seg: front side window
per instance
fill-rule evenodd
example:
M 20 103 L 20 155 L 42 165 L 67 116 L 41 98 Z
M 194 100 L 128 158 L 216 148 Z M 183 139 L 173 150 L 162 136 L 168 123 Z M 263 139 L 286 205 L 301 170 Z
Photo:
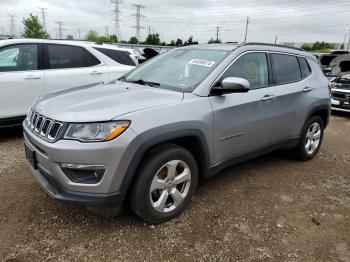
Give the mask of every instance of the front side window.
M 84 48 L 75 46 L 63 45 L 59 45 L 50 44 L 47 45 L 48 59 L 48 68 L 51 69 L 77 68 L 82 67 L 89 67 L 94 66 L 100 64 L 100 61 Z
M 276 54 L 271 54 L 272 60 L 272 66 L 275 84 L 283 84 L 300 80 L 302 76 L 299 64 L 297 57 L 292 55 Z
M 176 49 L 160 55 L 154 58 L 145 64 L 142 65 L 133 71 L 125 77 L 125 81 L 129 82 L 148 83 L 155 85 L 161 88 L 184 92 L 192 92 L 197 86 L 200 83 L 216 68 L 229 53 L 230 51 L 223 50 L 199 49 Z
M 242 55 L 223 75 L 222 79 L 229 77 L 237 77 L 245 79 L 249 81 L 251 89 L 261 88 L 268 86 L 268 67 L 266 55 L 265 53 L 247 53 L 249 54 Z
M 38 50 L 37 45 L 33 44 L 22 44 L 20 45 L 13 45 L 0 49 L 0 72 L 19 71 L 38 70 Z
M 130 53 L 126 51 L 110 49 L 102 48 L 94 48 L 97 50 L 113 60 L 119 63 L 124 65 L 135 66 L 135 63 L 130 56 Z

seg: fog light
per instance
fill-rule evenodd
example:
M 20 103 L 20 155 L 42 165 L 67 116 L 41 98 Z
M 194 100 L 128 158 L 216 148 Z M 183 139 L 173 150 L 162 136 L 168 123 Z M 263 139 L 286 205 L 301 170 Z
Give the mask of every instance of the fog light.
M 105 166 L 101 165 L 92 165 L 72 164 L 68 164 L 64 163 L 62 164 L 61 165 L 61 169 L 65 174 L 72 182 L 77 183 L 94 184 L 100 182 L 104 174 L 105 170 Z

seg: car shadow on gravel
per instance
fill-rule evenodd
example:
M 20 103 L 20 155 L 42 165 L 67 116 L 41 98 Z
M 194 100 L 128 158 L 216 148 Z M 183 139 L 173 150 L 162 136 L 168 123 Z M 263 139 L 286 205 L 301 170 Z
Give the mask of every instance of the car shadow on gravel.
M 86 208 L 72 205 L 61 204 L 47 196 L 47 199 L 43 202 L 37 204 L 41 206 L 40 210 L 46 210 L 54 219 L 58 219 L 61 223 L 61 225 L 69 225 L 77 228 L 89 226 L 93 227 L 98 231 L 102 232 L 111 228 L 118 229 L 126 227 L 139 228 L 143 227 L 146 225 L 144 221 L 136 216 L 126 205 L 118 214 L 113 214 L 110 210 L 92 211 Z M 206 193 L 215 192 L 218 185 L 224 185 L 229 186 L 237 184 L 238 187 L 242 178 L 249 175 L 250 171 L 258 170 L 271 164 L 272 166 L 283 162 L 289 163 L 298 161 L 291 156 L 288 151 L 278 151 L 250 160 L 249 160 L 222 170 L 218 175 L 203 181 L 199 185 L 195 198 L 200 201 L 205 197 Z M 266 171 L 258 172 L 258 176 L 266 175 Z M 196 203 L 192 203 L 189 209 L 195 208 Z M 181 215 L 175 222 L 179 219 L 181 220 Z
M 20 126 L 18 126 L 16 127 L 0 128 L 0 142 L 3 142 L 12 139 L 19 138 L 23 137 L 23 128 Z

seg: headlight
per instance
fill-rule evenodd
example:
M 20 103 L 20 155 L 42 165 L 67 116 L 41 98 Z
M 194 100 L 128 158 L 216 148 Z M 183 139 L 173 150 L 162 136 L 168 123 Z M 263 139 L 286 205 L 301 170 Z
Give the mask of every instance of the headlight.
M 77 140 L 83 142 L 93 142 L 108 141 L 112 140 L 122 134 L 128 127 L 130 125 L 130 121 L 110 121 L 112 122 L 92 123 L 74 123 L 70 124 L 65 134 L 64 138 L 67 139 Z

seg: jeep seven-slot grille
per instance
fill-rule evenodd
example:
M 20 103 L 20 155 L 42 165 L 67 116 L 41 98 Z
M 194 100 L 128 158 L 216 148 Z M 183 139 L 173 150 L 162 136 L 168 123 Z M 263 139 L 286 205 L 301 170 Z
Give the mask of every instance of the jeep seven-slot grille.
M 27 120 L 27 124 L 31 131 L 42 137 L 51 141 L 54 141 L 57 137 L 63 125 L 62 123 L 51 119 L 44 116 L 40 114 L 33 110 L 31 110 L 28 116 Z

